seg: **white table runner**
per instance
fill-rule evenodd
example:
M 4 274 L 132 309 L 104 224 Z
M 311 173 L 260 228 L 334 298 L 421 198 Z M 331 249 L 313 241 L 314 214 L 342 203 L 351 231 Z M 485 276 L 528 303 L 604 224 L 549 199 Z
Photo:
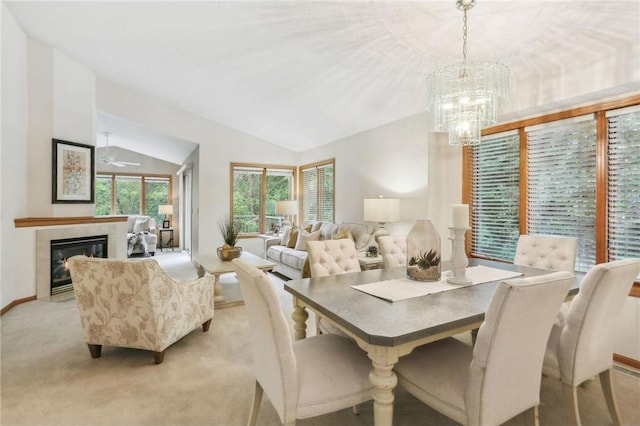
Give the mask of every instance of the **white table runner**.
M 481 265 L 467 268 L 466 274 L 472 280 L 472 284 L 457 285 L 446 282 L 446 278 L 452 275 L 453 271 L 446 271 L 442 273 L 442 280 L 429 282 L 416 281 L 406 278 L 382 281 L 373 283 L 351 286 L 355 289 L 383 299 L 392 302 L 412 298 L 487 282 L 507 279 L 523 275 L 522 273 L 483 266 Z

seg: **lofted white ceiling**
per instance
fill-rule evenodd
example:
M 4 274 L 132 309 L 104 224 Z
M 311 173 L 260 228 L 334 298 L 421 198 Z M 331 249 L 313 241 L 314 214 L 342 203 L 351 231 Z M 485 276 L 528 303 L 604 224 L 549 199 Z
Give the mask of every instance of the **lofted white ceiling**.
M 345 1 L 117 2 L 48 2 L 4 1 L 8 8 L 29 36 L 52 46 L 94 70 L 99 77 L 140 92 L 158 96 L 187 111 L 295 151 L 304 151 L 426 110 L 424 78 L 437 66 L 462 59 L 462 12 L 456 9 L 454 0 L 438 1 Z M 542 97 L 536 91 L 554 92 L 555 87 L 543 87 L 546 78 L 606 61 L 623 62 L 634 76 L 593 82 L 593 91 L 614 94 L 640 81 L 640 1 L 503 1 L 479 0 L 469 14 L 469 59 L 497 59 L 510 66 L 512 93 L 518 89 L 530 91 L 501 115 L 502 120 L 534 111 Z M 102 116 L 99 131 L 112 130 L 116 145 L 118 118 Z M 620 80 L 627 83 L 624 88 L 615 86 Z

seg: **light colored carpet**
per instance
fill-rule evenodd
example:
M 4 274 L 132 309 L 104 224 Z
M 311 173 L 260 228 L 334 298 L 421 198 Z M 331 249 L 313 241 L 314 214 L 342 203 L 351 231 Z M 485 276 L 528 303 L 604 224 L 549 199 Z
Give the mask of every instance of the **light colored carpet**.
M 209 332 L 196 330 L 167 349 L 163 365 L 154 365 L 152 354 L 139 350 L 105 347 L 101 358 L 93 360 L 83 342 L 75 300 L 61 303 L 32 301 L 13 308 L 1 318 L 1 395 L 0 424 L 4 426 L 103 425 L 162 425 L 173 426 L 220 425 L 246 425 L 253 389 L 248 328 L 244 305 L 217 310 Z M 457 424 L 427 407 L 401 389 L 397 389 L 394 421 L 396 426 L 433 425 L 453 425 Z M 628 425 L 640 425 L 640 379 L 617 371 L 614 375 L 616 389 L 624 423 Z M 598 381 L 579 390 L 582 417 L 584 426 L 612 425 Z M 543 378 L 540 413 L 542 425 L 564 425 L 560 383 Z M 372 403 L 362 405 L 360 416 L 355 416 L 348 410 L 298 422 L 298 425 L 373 425 Z M 190 273 L 188 265 L 176 258 L 159 256 L 158 260 L 174 276 Z M 258 425 L 280 425 L 278 415 L 265 398 L 258 419 Z M 272 275 L 272 279 L 279 290 L 285 313 L 291 324 L 292 299 L 282 288 L 282 280 Z M 513 425 L 524 424 L 523 418 L 515 418 L 506 424 Z M 314 330 L 313 315 L 307 330 Z

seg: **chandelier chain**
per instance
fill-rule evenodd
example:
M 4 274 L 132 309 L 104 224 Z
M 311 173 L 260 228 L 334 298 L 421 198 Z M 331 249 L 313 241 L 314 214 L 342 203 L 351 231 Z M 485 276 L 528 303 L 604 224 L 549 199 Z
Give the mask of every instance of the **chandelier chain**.
M 463 63 L 466 63 L 467 59 L 467 8 L 464 8 L 463 11 Z

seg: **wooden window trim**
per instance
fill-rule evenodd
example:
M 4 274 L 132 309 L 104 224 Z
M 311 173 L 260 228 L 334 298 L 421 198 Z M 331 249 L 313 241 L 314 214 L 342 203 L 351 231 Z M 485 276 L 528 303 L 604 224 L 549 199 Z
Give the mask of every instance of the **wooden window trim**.
M 299 171 L 300 171 L 298 179 L 299 179 L 298 185 L 300 189 L 300 195 L 298 199 L 299 202 L 298 209 L 299 212 L 303 212 L 304 199 L 303 182 L 303 172 L 310 169 L 317 168 L 324 166 L 331 165 L 333 169 L 333 189 L 334 193 L 332 203 L 332 209 L 335 223 L 335 205 L 336 195 L 335 197 L 336 189 L 335 185 L 336 179 L 336 175 L 335 158 L 319 161 L 299 166 Z
M 111 179 L 111 205 L 110 210 L 112 215 L 114 215 L 116 202 L 116 176 L 133 177 L 139 177 L 141 180 L 141 197 L 140 210 L 138 214 L 143 215 L 146 208 L 146 197 L 145 178 L 159 178 L 168 179 L 169 182 L 168 187 L 168 202 L 172 204 L 173 198 L 172 190 L 173 188 L 173 176 L 169 174 L 151 174 L 145 173 L 145 174 L 126 172 L 122 173 L 104 172 L 96 172 L 96 178 L 99 177 L 103 178 L 108 177 Z
M 292 171 L 292 195 L 295 200 L 297 193 L 297 189 L 296 185 L 297 179 L 297 167 L 288 165 L 276 164 L 248 163 L 230 162 L 230 188 L 229 195 L 230 217 L 234 217 L 234 212 L 233 208 L 234 202 L 234 174 L 236 168 L 249 168 L 262 169 L 262 174 L 260 196 L 259 227 L 259 231 L 255 233 L 243 233 L 238 236 L 239 239 L 250 238 L 254 238 L 266 231 L 266 208 L 265 203 L 267 191 L 266 182 L 267 171 L 280 169 Z
M 526 218 L 527 214 L 527 161 L 526 157 L 527 145 L 525 127 L 591 114 L 596 116 L 597 135 L 596 204 L 596 263 L 607 262 L 607 175 L 608 171 L 607 160 L 607 126 L 606 111 L 613 110 L 640 104 L 640 95 L 634 95 L 625 98 L 597 103 L 507 123 L 487 128 L 482 130 L 482 137 L 511 130 L 517 130 L 520 135 L 521 180 L 520 185 L 520 224 L 521 234 L 527 234 Z M 472 205 L 469 163 L 470 164 L 470 148 L 464 147 L 462 158 L 462 179 L 463 202 Z M 629 294 L 633 297 L 640 297 L 640 282 L 635 282 Z M 470 243 L 468 242 L 466 253 L 470 254 Z

